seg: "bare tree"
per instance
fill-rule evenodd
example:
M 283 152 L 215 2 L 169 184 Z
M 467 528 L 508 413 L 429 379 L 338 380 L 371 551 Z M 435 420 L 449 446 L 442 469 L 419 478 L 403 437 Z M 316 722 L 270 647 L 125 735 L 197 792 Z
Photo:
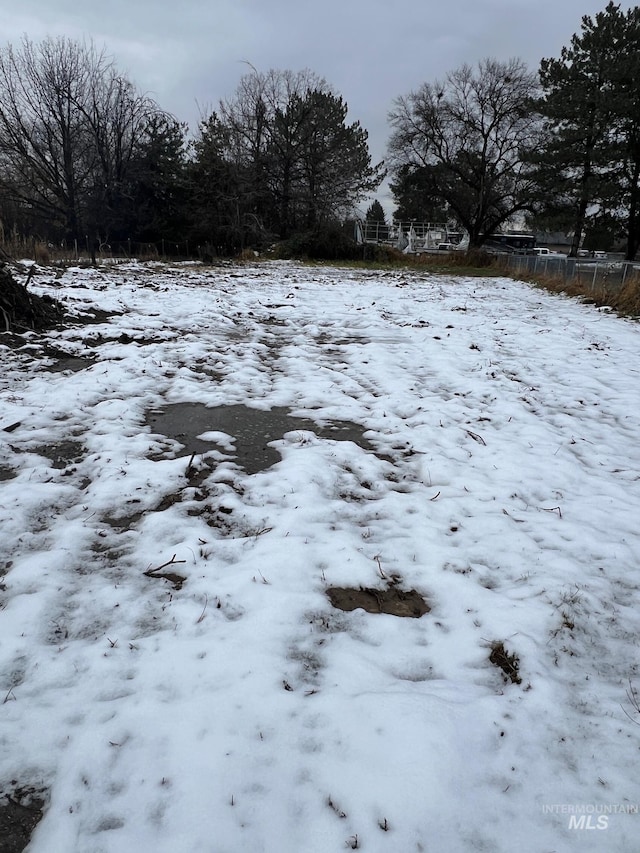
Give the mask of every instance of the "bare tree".
M 523 158 L 524 152 L 534 145 L 538 132 L 538 124 L 531 105 L 536 89 L 536 78 L 519 59 L 513 59 L 505 63 L 485 58 L 475 71 L 467 64 L 447 75 L 444 81 L 423 84 L 418 90 L 396 100 L 389 118 L 393 128 L 390 150 L 394 171 L 413 169 L 427 182 L 430 196 L 446 203 L 469 234 L 471 246 L 480 246 L 488 235 L 508 221 L 517 213 L 528 209 L 530 201 L 530 182 Z
M 91 44 L 81 44 L 63 37 L 46 39 L 36 46 L 26 36 L 18 49 L 9 44 L 0 51 L 0 188 L 5 196 L 32 210 L 48 230 L 74 240 L 109 226 L 109 218 L 140 130 L 149 116 L 159 110 L 153 101 L 136 93 L 132 84 L 120 76 L 111 59 Z

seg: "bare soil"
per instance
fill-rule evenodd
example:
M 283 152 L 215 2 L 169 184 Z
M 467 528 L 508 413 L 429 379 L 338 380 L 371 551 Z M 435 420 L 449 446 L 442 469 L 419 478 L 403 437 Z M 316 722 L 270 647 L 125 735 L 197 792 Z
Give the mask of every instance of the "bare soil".
M 327 594 L 333 606 L 344 611 L 350 611 L 361 608 L 370 613 L 383 613 L 401 617 L 419 618 L 430 611 L 430 607 L 421 595 L 415 590 L 404 591 L 394 585 L 386 589 L 333 587 L 326 590 Z
M 32 788 L 18 787 L 7 793 L 0 794 L 0 853 L 22 853 L 28 845 L 33 832 L 43 815 L 44 801 L 43 796 L 46 792 Z

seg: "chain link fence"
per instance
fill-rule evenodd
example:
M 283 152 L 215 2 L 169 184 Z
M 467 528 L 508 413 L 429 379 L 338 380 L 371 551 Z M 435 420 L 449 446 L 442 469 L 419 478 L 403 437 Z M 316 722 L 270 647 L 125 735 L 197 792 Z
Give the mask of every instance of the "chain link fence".
M 575 283 L 585 292 L 607 290 L 613 292 L 620 291 L 628 281 L 639 276 L 640 262 L 618 261 L 581 258 L 571 258 L 563 256 L 514 255 L 501 255 L 499 263 L 503 265 L 511 277 L 525 276 L 548 277 L 561 280 L 565 283 Z

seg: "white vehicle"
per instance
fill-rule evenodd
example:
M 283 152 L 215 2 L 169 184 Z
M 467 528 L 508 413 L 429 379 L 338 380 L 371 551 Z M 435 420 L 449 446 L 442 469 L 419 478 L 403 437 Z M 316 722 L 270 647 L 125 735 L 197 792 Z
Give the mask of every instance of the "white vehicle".
M 562 254 L 551 250 L 546 247 L 535 247 L 528 253 L 538 257 L 553 257 L 551 258 L 566 257 Z

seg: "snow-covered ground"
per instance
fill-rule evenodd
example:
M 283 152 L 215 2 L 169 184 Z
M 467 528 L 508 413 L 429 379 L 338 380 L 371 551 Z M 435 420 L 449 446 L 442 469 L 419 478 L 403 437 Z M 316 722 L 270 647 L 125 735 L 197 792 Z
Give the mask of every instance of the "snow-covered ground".
M 33 289 L 59 297 L 75 314 L 99 309 L 112 315 L 25 340 L 24 348 L 0 348 L 0 581 L 0 785 L 5 794 L 16 783 L 48 790 L 46 810 L 28 849 L 34 853 L 328 853 L 349 848 L 394 853 L 633 851 L 640 849 L 640 714 L 632 692 L 640 689 L 640 326 L 509 279 L 444 278 L 415 273 L 350 271 L 275 263 L 213 268 L 132 264 L 98 270 L 70 269 L 58 280 L 43 271 Z M 335 609 L 326 593 L 332 587 L 416 590 L 431 609 L 419 618 Z M 164 406 L 196 403 L 212 408 L 212 423 L 196 453 L 148 425 Z M 229 405 L 261 434 L 241 440 L 278 451 L 256 474 L 243 463 L 237 435 L 217 427 L 214 414 Z M 500 642 L 519 670 L 513 683 L 489 658 Z M 251 409 L 280 413 L 271 433 Z

